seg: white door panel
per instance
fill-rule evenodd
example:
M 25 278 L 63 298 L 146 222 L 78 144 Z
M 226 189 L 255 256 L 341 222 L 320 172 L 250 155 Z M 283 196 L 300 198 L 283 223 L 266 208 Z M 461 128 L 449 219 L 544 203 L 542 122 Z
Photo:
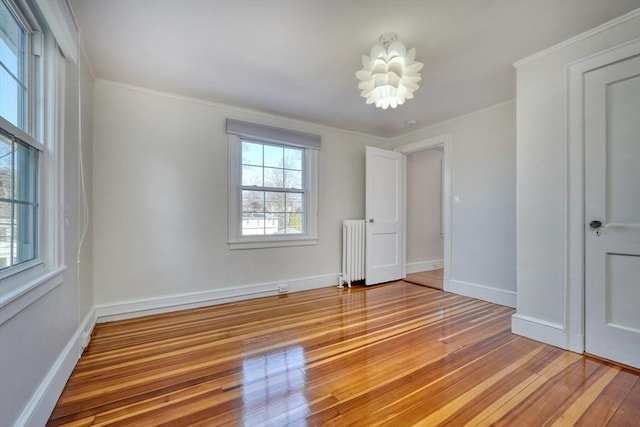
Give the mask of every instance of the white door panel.
M 589 353 L 635 367 L 640 368 L 640 58 L 634 57 L 585 74 L 585 304 L 585 349 Z
M 369 285 L 401 279 L 402 274 L 402 226 L 403 216 L 402 212 L 403 158 L 401 153 L 366 146 L 366 217 L 367 221 L 366 242 L 365 283 Z

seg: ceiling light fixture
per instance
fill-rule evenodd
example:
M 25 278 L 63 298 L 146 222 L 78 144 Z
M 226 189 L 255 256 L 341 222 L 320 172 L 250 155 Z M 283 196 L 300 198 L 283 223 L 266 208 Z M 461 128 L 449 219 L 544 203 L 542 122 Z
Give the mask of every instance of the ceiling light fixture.
M 422 63 L 415 61 L 415 47 L 407 51 L 403 43 L 399 42 L 395 33 L 386 33 L 380 36 L 379 42 L 371 50 L 370 56 L 362 55 L 363 68 L 355 73 L 360 82 L 358 86 L 361 91 L 361 96 L 365 98 L 367 104 L 375 103 L 376 107 L 385 109 L 389 107 L 394 108 L 413 98 L 413 92 L 419 88 L 418 83 L 421 79 L 420 71 L 423 67 Z

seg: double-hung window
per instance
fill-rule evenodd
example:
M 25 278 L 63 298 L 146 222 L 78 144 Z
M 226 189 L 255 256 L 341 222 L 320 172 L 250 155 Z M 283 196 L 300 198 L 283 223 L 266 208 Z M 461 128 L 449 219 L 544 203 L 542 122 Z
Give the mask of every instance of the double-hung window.
M 227 130 L 229 137 L 229 245 L 233 249 L 271 247 L 315 244 L 317 240 L 317 160 L 321 137 L 315 135 L 246 122 L 227 119 Z
M 38 133 L 36 124 L 38 112 L 34 105 L 38 96 L 37 91 L 39 80 L 40 59 L 33 46 L 42 41 L 34 38 L 41 33 L 36 33 L 27 23 L 17 6 L 9 0 L 0 0 L 0 277 L 6 276 L 12 269 L 20 265 L 24 265 L 39 258 L 39 180 L 40 156 L 43 146 L 37 141 Z

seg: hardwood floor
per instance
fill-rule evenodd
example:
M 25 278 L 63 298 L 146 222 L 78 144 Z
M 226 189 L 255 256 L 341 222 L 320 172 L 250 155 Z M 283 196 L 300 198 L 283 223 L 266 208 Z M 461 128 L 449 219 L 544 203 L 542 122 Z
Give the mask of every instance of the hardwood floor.
M 411 283 L 424 286 L 430 287 L 436 289 L 443 290 L 443 283 L 444 269 L 438 269 L 436 270 L 426 271 L 408 274 L 404 280 Z
M 48 426 L 126 425 L 207 426 L 233 425 L 428 426 L 441 425 L 568 426 L 573 425 L 606 426 L 636 425 L 640 416 L 640 380 L 638 374 L 509 333 L 512 309 L 403 282 L 385 285 L 347 289 L 328 288 L 97 325 L 90 344 L 77 365 L 52 414 Z

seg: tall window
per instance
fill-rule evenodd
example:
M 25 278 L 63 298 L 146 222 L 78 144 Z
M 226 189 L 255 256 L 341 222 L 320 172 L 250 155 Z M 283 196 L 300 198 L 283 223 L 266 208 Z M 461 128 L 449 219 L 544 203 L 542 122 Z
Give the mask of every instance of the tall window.
M 36 110 L 30 101 L 29 87 L 36 87 L 37 58 L 31 51 L 33 31 L 22 18 L 16 5 L 8 0 L 0 0 L 0 273 L 10 268 L 39 258 L 39 172 L 41 144 L 32 136 L 36 133 L 33 124 Z
M 227 118 L 227 131 L 229 135 L 229 243 L 231 249 L 255 248 L 315 244 L 317 240 L 317 161 L 321 138 L 316 135 L 234 120 Z
M 304 149 L 243 140 L 242 145 L 242 235 L 294 234 L 299 235 L 305 233 L 305 196 L 306 190 L 303 185 L 304 167 Z

